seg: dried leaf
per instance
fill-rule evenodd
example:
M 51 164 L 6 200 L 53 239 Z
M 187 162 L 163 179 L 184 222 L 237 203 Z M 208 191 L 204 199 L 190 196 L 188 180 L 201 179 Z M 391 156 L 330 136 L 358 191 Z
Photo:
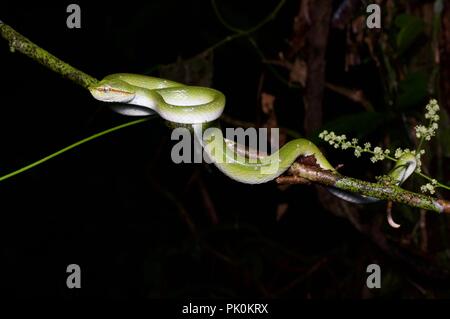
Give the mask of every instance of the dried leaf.
M 272 113 L 273 113 L 274 109 L 275 96 L 272 95 L 264 92 L 262 92 L 261 97 L 262 109 L 263 113 L 269 115 Z
M 307 66 L 306 62 L 302 59 L 298 58 L 296 58 L 294 63 L 291 68 L 289 77 L 291 82 L 295 82 L 301 84 L 302 87 L 306 87 L 305 86 L 307 75 Z

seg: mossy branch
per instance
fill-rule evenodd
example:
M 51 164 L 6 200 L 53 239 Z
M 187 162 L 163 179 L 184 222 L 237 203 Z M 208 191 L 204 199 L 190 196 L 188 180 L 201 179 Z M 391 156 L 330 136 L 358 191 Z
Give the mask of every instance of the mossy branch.
M 36 61 L 44 66 L 81 86 L 85 88 L 98 82 L 98 80 L 87 74 L 75 68 L 56 57 L 47 51 L 41 48 L 16 31 L 11 27 L 0 20 L 0 35 L 9 42 L 9 47 L 12 52 L 18 51 Z
M 291 176 L 284 176 L 277 179 L 277 183 L 286 183 L 293 184 L 313 182 L 368 196 L 405 204 L 413 207 L 417 207 L 438 212 L 450 213 L 450 202 L 445 200 L 439 199 L 405 190 L 397 186 L 379 183 L 372 183 L 348 177 L 328 171 L 321 170 L 314 166 L 294 163 L 290 169 Z M 35 44 L 9 26 L 0 21 L 0 35 L 9 42 L 11 52 L 18 51 L 66 78 L 85 88 L 99 81 L 98 80 L 66 63 Z M 110 132 L 145 121 L 145 119 L 130 122 L 97 134 L 74 144 L 45 158 L 7 175 L 3 176 L 0 180 L 8 178 L 13 176 L 42 163 L 49 159 L 86 142 Z
M 450 202 L 446 200 L 438 199 L 425 195 L 405 190 L 398 186 L 383 182 L 373 183 L 360 180 L 344 176 L 330 171 L 326 171 L 314 166 L 298 163 L 294 163 L 289 170 L 290 176 L 282 176 L 277 179 L 277 183 L 282 184 L 303 184 L 310 181 L 324 185 L 334 187 L 341 190 L 395 202 L 405 204 L 412 207 L 416 207 L 441 213 L 450 213 Z

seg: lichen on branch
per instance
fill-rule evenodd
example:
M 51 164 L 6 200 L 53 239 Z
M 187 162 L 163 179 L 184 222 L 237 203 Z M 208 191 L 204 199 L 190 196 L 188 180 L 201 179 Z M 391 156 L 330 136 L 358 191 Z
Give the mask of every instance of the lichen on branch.
M 277 179 L 277 183 L 285 183 L 294 184 L 315 182 L 321 184 L 336 187 L 340 189 L 353 192 L 364 195 L 393 201 L 438 212 L 450 213 L 450 202 L 442 199 L 436 199 L 432 197 L 407 191 L 397 186 L 388 184 L 378 183 L 372 183 L 344 176 L 334 172 L 322 170 L 314 166 L 294 163 L 290 169 L 291 176 L 284 176 Z M 9 26 L 0 21 L 0 35 L 9 42 L 11 52 L 18 51 L 66 78 L 85 88 L 98 82 L 98 80 L 66 63 L 35 44 Z M 101 132 L 84 140 L 78 142 L 45 158 L 40 160 L 14 172 L 2 177 L 4 179 L 14 176 L 51 158 L 60 154 L 65 151 L 109 132 L 139 123 L 147 119 L 127 123 L 118 127 Z M 424 140 L 429 131 L 417 130 L 424 134 Z M 374 155 L 381 155 L 376 148 Z M 352 147 L 356 146 L 351 143 L 345 146 Z M 383 152 L 382 156 L 390 156 Z M 434 121 L 434 117 L 429 119 Z
M 339 135 L 334 132 L 323 131 L 319 135 L 320 138 L 335 148 L 344 150 L 353 149 L 355 157 L 360 157 L 364 152 L 372 155 L 370 159 L 372 163 L 373 163 L 387 159 L 395 162 L 402 156 L 409 153 L 416 158 L 417 165 L 415 171 L 415 173 L 428 180 L 428 183 L 420 187 L 421 192 L 433 194 L 435 193 L 435 188 L 442 188 L 450 190 L 450 186 L 444 184 L 439 182 L 435 179 L 423 173 L 421 169 L 422 164 L 421 157 L 425 154 L 424 143 L 430 141 L 432 137 L 436 135 L 436 132 L 439 126 L 440 117 L 438 113 L 440 109 L 437 100 L 431 99 L 425 108 L 426 112 L 424 118 L 428 121 L 428 125 L 416 125 L 414 129 L 416 137 L 420 140 L 415 150 L 396 148 L 395 153 L 387 149 L 383 149 L 378 146 L 372 147 L 371 143 L 367 142 L 362 146 L 358 145 L 358 139 L 352 137 L 351 141 L 347 140 L 347 136 L 345 134 Z
M 75 68 L 56 57 L 47 51 L 41 48 L 6 24 L 4 24 L 0 19 L 0 35 L 9 42 L 9 45 L 11 52 L 17 51 L 31 58 L 44 66 L 83 87 L 86 88 L 98 82 L 98 80 L 87 74 Z
M 304 184 L 305 180 L 314 182 L 320 184 L 337 188 L 341 190 L 395 202 L 405 204 L 412 207 L 416 207 L 438 212 L 450 213 L 450 202 L 445 200 L 435 198 L 425 195 L 408 191 L 396 185 L 382 182 L 373 183 L 345 176 L 335 172 L 323 170 L 315 166 L 298 163 L 294 163 L 290 168 L 289 173 L 296 178 L 280 177 L 276 180 L 280 184 Z

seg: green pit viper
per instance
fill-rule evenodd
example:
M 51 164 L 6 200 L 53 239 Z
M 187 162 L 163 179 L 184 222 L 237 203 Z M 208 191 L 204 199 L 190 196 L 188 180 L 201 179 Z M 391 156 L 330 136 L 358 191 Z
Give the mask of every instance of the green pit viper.
M 263 155 L 258 157 L 257 161 L 249 161 L 248 157 L 240 153 L 229 141 L 225 140 L 220 129 L 213 124 L 221 115 L 225 106 L 225 96 L 220 92 L 211 88 L 185 85 L 180 83 L 164 79 L 136 74 L 120 73 L 108 75 L 98 83 L 88 88 L 95 99 L 105 102 L 117 102 L 112 108 L 118 113 L 130 116 L 145 116 L 155 112 L 168 121 L 181 124 L 189 124 L 193 127 L 195 135 L 212 161 L 224 174 L 237 181 L 250 184 L 259 184 L 273 180 L 285 172 L 299 156 L 314 156 L 317 164 L 321 169 L 335 172 L 335 168 L 331 165 L 316 145 L 307 139 L 299 138 L 288 142 L 277 151 L 269 155 Z M 416 167 L 416 158 L 410 154 L 406 154 L 399 158 L 394 167 L 387 175 L 398 185 L 402 184 L 414 171 Z M 345 200 L 360 204 L 378 201 L 378 199 L 366 196 L 353 194 L 333 188 L 328 188 L 333 194 Z M 214 129 L 203 129 L 212 125 Z M 214 143 L 221 143 L 222 147 Z

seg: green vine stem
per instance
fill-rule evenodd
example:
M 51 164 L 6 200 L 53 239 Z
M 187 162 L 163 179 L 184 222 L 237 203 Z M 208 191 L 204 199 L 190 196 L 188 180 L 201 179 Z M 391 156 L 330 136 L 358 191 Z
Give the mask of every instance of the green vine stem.
M 10 178 L 24 172 L 37 166 L 49 160 L 70 150 L 85 143 L 93 140 L 100 137 L 118 130 L 138 124 L 149 120 L 148 116 L 147 118 L 136 120 L 122 124 L 95 134 L 88 137 L 84 139 L 78 141 L 45 157 L 39 160 L 17 170 L 7 174 L 0 177 L 0 182 Z

